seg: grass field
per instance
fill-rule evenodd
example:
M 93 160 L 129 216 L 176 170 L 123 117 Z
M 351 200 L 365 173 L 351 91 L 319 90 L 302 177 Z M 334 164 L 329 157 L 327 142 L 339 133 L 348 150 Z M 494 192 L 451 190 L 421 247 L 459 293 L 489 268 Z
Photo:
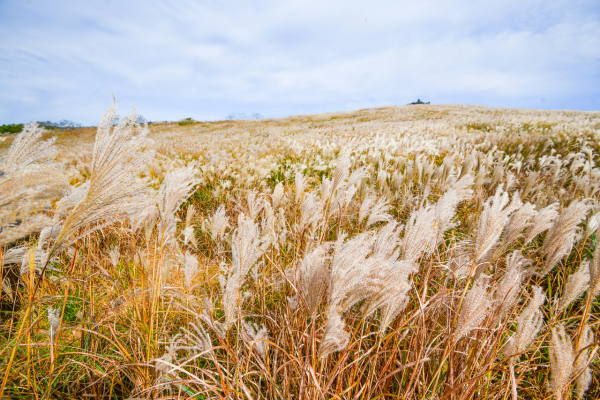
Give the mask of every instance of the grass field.
M 45 132 L 32 124 L 0 141 L 0 248 L 2 263 L 0 346 L 0 399 L 551 399 L 600 399 L 600 246 L 596 246 L 600 221 L 600 167 L 600 113 L 489 108 L 476 106 L 413 105 L 278 119 L 138 125 L 133 113 L 116 121 L 116 105 L 107 111 L 98 129 L 86 128 Z

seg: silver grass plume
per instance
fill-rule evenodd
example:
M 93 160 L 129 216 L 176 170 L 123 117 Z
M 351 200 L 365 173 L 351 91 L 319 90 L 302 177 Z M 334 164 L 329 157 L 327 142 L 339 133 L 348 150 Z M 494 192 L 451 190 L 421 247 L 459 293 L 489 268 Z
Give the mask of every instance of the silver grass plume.
M 29 248 L 26 246 L 18 246 L 7 250 L 4 255 L 2 262 L 3 265 L 11 263 L 16 264 L 20 262 L 21 264 L 19 272 L 22 275 L 28 273 L 32 270 L 39 274 L 47 263 L 50 253 L 42 246 L 38 246 Z M 46 270 L 59 271 L 55 268 L 47 265 Z M 56 257 L 52 257 L 49 261 L 56 262 L 60 260 Z
M 170 369 L 169 364 L 176 360 L 180 362 L 184 362 L 197 356 L 212 354 L 213 348 L 212 342 L 210 336 L 198 320 L 196 323 L 192 322 L 188 322 L 188 328 L 182 326 L 181 331 L 171 339 L 170 344 L 166 349 L 167 351 L 161 358 L 157 360 L 156 369 L 163 374 L 167 373 Z M 178 357 L 177 352 L 182 351 L 188 353 L 187 357 Z
M 394 188 L 399 191 L 402 187 L 402 185 L 404 181 L 404 177 L 402 173 L 398 170 L 396 170 L 393 174 L 391 180 L 393 188 Z
M 176 224 L 179 220 L 176 216 L 176 213 L 180 207 L 189 197 L 193 193 L 194 187 L 200 182 L 195 177 L 196 171 L 193 166 L 190 166 L 176 169 L 168 173 L 165 177 L 158 191 L 157 206 L 159 214 L 158 233 L 161 248 L 165 247 L 175 238 Z
M 349 340 L 349 334 L 344 331 L 344 323 L 341 318 L 341 314 L 344 310 L 342 303 L 346 298 L 348 294 L 362 279 L 364 274 L 361 265 L 367 257 L 370 252 L 374 239 L 373 235 L 369 233 L 362 233 L 344 243 L 346 235 L 344 234 L 340 236 L 334 246 L 328 309 L 328 315 L 324 335 L 319 352 L 322 358 L 333 352 L 345 348 Z
M 70 192 L 65 196 L 60 199 L 56 204 L 55 219 L 60 220 L 66 218 L 71 211 L 85 198 L 89 190 L 90 182 L 81 183 L 81 184 L 77 186 L 71 187 Z
M 0 158 L 0 187 L 4 190 L 8 190 L 8 193 L 3 193 L 0 197 L 0 207 L 4 208 L 7 203 L 5 199 L 10 199 L 10 202 L 22 200 L 24 195 L 29 195 L 29 201 L 51 200 L 60 197 L 70 189 L 68 177 L 58 163 L 50 162 L 46 159 L 42 159 L 38 162 L 28 161 L 32 163 L 25 166 L 16 165 L 10 170 L 6 168 L 6 163 L 2 163 Z M 35 194 L 35 198 L 31 196 Z
M 22 132 L 15 136 L 4 160 L 0 156 L 0 246 L 4 246 L 37 231 L 50 224 L 50 218 L 42 214 L 38 214 L 44 207 L 44 202 L 61 197 L 69 188 L 67 177 L 52 161 L 56 151 L 53 145 L 54 139 L 40 141 L 43 130 L 34 123 L 25 126 Z
M 526 307 L 522 310 L 517 320 L 517 333 L 509 339 L 502 353 L 508 357 L 519 354 L 525 351 L 537 335 L 543 324 L 543 315 L 539 308 L 544 304 L 546 298 L 541 287 L 537 286 L 533 286 L 533 296 Z
M 8 248 L 2 255 L 0 267 L 10 264 L 17 264 L 21 262 L 25 253 L 28 252 L 28 247 L 24 245 Z
M 435 229 L 436 223 L 436 211 L 434 207 L 430 205 L 420 209 L 417 211 L 413 211 L 406 225 L 406 231 L 403 243 L 402 261 L 416 262 L 430 246 L 437 234 Z
M 250 323 L 244 321 L 242 324 L 243 329 L 242 333 L 242 338 L 247 345 L 252 347 L 259 355 L 263 360 L 266 359 L 267 353 L 267 346 L 268 332 L 267 328 L 263 325 L 258 325 L 250 322 Z
M 380 164 L 380 168 L 377 175 L 377 184 L 380 189 L 386 187 L 387 185 L 387 181 L 389 174 Z
M 578 226 L 585 218 L 590 208 L 590 206 L 583 201 L 573 200 L 567 208 L 563 211 L 550 229 L 546 237 L 545 242 L 542 248 L 542 253 L 547 256 L 546 263 L 540 275 L 544 276 L 551 271 L 560 260 L 569 253 L 576 238 Z
M 526 198 L 533 188 L 538 177 L 538 173 L 533 171 L 531 173 L 530 171 L 525 181 L 525 182 L 522 193 L 522 198 Z
M 307 187 L 307 184 L 305 176 L 298 170 L 295 175 L 295 202 L 299 202 L 302 197 L 303 194 Z
M 287 220 L 285 216 L 285 210 L 280 206 L 279 211 L 275 217 L 275 223 L 278 234 L 278 238 L 281 245 L 283 246 L 286 244 L 287 236 L 289 232 L 288 229 Z
M 448 263 L 448 267 L 452 272 L 453 276 L 455 280 L 461 280 L 469 276 L 473 264 L 472 255 L 470 251 L 470 241 L 463 241 L 456 244 L 456 248 L 454 257 L 450 259 Z
M 494 196 L 484 203 L 484 208 L 480 215 L 475 240 L 475 263 L 479 263 L 487 258 L 486 257 L 495 247 L 509 219 L 510 214 L 517 210 L 522 204 L 518 192 L 514 194 L 511 202 L 509 203 L 508 193 L 503 191 L 502 185 L 499 185 Z
M 209 221 L 208 226 L 212 240 L 216 242 L 219 240 L 222 240 L 226 230 L 229 225 L 229 220 L 226 214 L 226 210 L 224 205 L 220 205 L 215 212 L 211 217 Z
M 334 352 L 342 350 L 348 345 L 350 338 L 350 334 L 344 330 L 345 325 L 339 313 L 333 310 L 331 310 L 328 316 L 322 341 L 319 350 L 319 356 L 323 358 Z
M 454 183 L 451 188 L 446 191 L 440 198 L 437 203 L 435 208 L 437 222 L 435 228 L 437 233 L 431 245 L 433 249 L 443 238 L 444 232 L 457 226 L 457 223 L 452 223 L 452 220 L 455 214 L 457 206 L 462 202 L 471 199 L 474 193 L 471 188 L 473 185 L 473 179 L 471 175 L 466 175 Z
M 361 204 L 360 208 L 359 209 L 359 222 L 362 222 L 369 214 L 377 198 L 375 196 L 371 195 L 367 195 Z
M 320 195 L 322 203 L 325 205 L 326 203 L 330 201 L 331 197 L 333 194 L 333 182 L 329 179 L 324 176 L 323 177 L 321 187 L 320 191 L 321 191 Z
M 348 178 L 346 184 L 345 182 L 345 187 L 349 188 L 350 187 L 354 185 L 360 186 L 361 181 L 367 176 L 365 169 L 361 167 L 352 172 Z
M 34 164 L 45 163 L 49 162 L 55 157 L 56 151 L 54 143 L 57 138 L 53 137 L 45 141 L 41 141 L 41 137 L 45 131 L 43 128 L 39 127 L 37 123 L 33 123 L 24 125 L 22 132 L 16 135 L 7 153 L 5 167 L 8 172 L 18 169 L 23 169 Z
M 398 261 L 399 252 L 398 248 L 400 232 L 403 228 L 394 221 L 385 225 L 375 237 L 369 233 L 360 234 L 345 243 L 343 234 L 336 242 L 332 265 L 332 270 L 326 332 L 331 332 L 337 336 L 333 338 L 324 337 L 321 353 L 322 356 L 341 349 L 340 345 L 348 335 L 343 332 L 343 324 L 341 320 L 341 314 L 349 309 L 354 305 L 364 300 L 362 311 L 363 316 L 369 315 L 379 308 L 382 310 L 380 328 L 382 333 L 407 304 L 407 294 L 411 287 L 409 280 L 409 275 L 417 270 L 417 265 L 409 261 Z
M 175 352 L 171 350 L 167 346 L 167 352 L 157 359 L 153 360 L 155 364 L 154 367 L 159 376 L 170 375 L 172 372 L 171 366 L 174 360 L 174 358 L 171 353 L 175 354 Z
M 199 314 L 196 311 L 196 317 L 205 322 L 218 336 L 222 338 L 226 336 L 226 333 L 224 329 L 224 324 L 215 321 L 212 317 L 214 310 L 213 300 L 211 298 L 203 297 L 202 300 L 203 305 L 202 310 Z
M 577 376 L 575 381 L 577 390 L 577 398 L 582 399 L 588 389 L 592 379 L 592 372 L 588 363 L 590 355 L 590 347 L 594 342 L 594 335 L 590 326 L 586 324 L 582 332 L 581 337 L 575 351 L 577 357 L 574 364 L 574 369 L 573 373 Z
M 148 131 L 146 126 L 142 127 L 136 123 L 136 113 L 131 113 L 114 126 L 116 105 L 113 105 L 106 113 L 98 128 L 93 150 L 89 186 L 84 196 L 62 222 L 62 228 L 53 246 L 54 251 L 64 247 L 77 238 L 88 234 L 121 218 L 137 213 L 147 205 L 147 186 L 137 175 L 152 156 L 152 152 L 146 149 L 149 143 L 146 138 Z M 73 239 L 74 233 L 78 233 L 77 237 Z
M 490 183 L 490 187 L 494 187 L 495 186 L 503 179 L 505 171 L 505 169 L 503 165 L 498 163 L 495 167 L 494 170 Z M 507 186 L 507 190 L 509 189 Z
M 441 170 L 440 181 L 441 185 L 444 186 L 449 183 L 451 183 L 450 180 L 456 178 L 453 174 L 454 165 L 454 161 L 455 155 L 453 154 L 451 155 L 446 155 L 443 160 L 443 164 L 439 167 L 443 169 Z
M 572 374 L 574 361 L 575 357 L 573 349 L 573 345 L 569 337 L 565 331 L 565 326 L 562 324 L 557 324 L 552 330 L 552 335 L 550 345 L 550 366 L 552 376 L 550 384 L 550 388 L 556 395 L 558 399 L 562 399 L 562 392 L 565 386 L 568 384 Z
M 120 256 L 121 255 L 119 247 L 112 245 L 108 251 L 109 259 L 114 268 L 116 268 L 118 264 Z
M 47 202 L 61 197 L 70 190 L 67 178 L 63 172 L 53 165 L 33 165 L 11 172 L 4 171 L 0 163 L 0 226 L 4 232 L 8 225 L 14 224 L 19 218 L 23 224 L 25 218 L 29 218 L 33 214 L 44 209 Z
M 5 279 L 2 280 L 1 287 L 0 296 L 2 292 L 6 293 L 7 296 L 10 301 L 14 301 L 15 300 L 14 295 L 15 294 L 11 286 L 11 284 L 9 280 L 5 278 Z
M 475 176 L 473 189 L 476 191 L 481 188 L 485 184 L 486 184 L 488 180 L 486 179 L 487 175 L 486 165 L 482 165 L 479 169 L 479 170 L 476 176 Z
M 297 232 L 300 233 L 311 226 L 313 230 L 319 225 L 323 217 L 323 205 L 321 201 L 316 200 L 313 192 L 309 192 L 304 198 L 301 209 L 301 216 L 299 225 L 297 227 Z
M 369 212 L 369 216 L 366 224 L 366 228 L 368 228 L 374 224 L 380 222 L 390 222 L 393 218 L 388 212 L 391 208 L 387 200 L 382 196 L 371 208 Z
M 584 239 L 590 236 L 593 232 L 597 231 L 600 226 L 600 212 L 589 217 L 583 237 Z
M 489 313 L 492 303 L 488 291 L 489 286 L 488 281 L 489 277 L 482 274 L 474 283 L 471 289 L 465 295 L 459 315 L 453 340 L 457 341 L 464 336 L 468 335 L 473 330 L 479 328 Z
M 405 226 L 394 221 L 392 221 L 382 227 L 376 236 L 373 246 L 373 256 L 386 259 L 393 259 L 394 261 L 398 259 L 399 253 L 398 245 L 400 244 L 400 235 Z
M 506 271 L 502 279 L 499 283 L 496 291 L 494 301 L 498 308 L 498 317 L 502 318 L 508 314 L 518 302 L 518 297 L 520 293 L 522 281 L 524 277 L 524 266 L 532 263 L 531 260 L 527 259 L 519 251 L 515 250 L 512 254 L 506 257 Z
M 565 310 L 571 303 L 579 298 L 589 287 L 590 276 L 589 261 L 583 261 L 577 271 L 573 274 L 569 275 L 563 294 L 558 303 L 558 310 L 561 311 Z
M 351 161 L 347 156 L 343 156 L 338 162 L 334 171 L 334 176 L 333 178 L 331 194 L 334 194 L 337 190 L 341 188 L 344 182 L 349 176 L 349 170 L 351 166 Z
M 381 307 L 380 325 L 379 332 L 384 332 L 389 325 L 406 306 L 408 299 L 407 295 L 411 287 L 408 275 L 418 271 L 418 265 L 410 261 L 398 261 L 400 236 L 403 227 L 394 220 L 383 227 L 375 237 L 372 255 L 364 268 L 368 273 L 362 284 L 365 288 L 361 291 L 369 293 L 362 308 L 363 315 L 368 315 Z
M 187 244 L 189 241 L 194 247 L 197 247 L 197 242 L 193 226 L 192 227 L 192 222 L 195 215 L 195 207 L 192 203 L 188 208 L 186 214 L 185 228 L 182 232 L 184 239 L 184 244 Z
M 377 309 L 386 305 L 393 309 L 382 311 L 395 314 L 396 308 L 400 307 L 402 302 L 397 300 L 404 300 L 406 292 L 411 288 L 407 281 L 410 273 L 415 272 L 417 268 L 415 264 L 407 261 L 397 262 L 398 253 L 396 250 L 391 256 L 385 257 L 374 254 L 362 263 L 354 272 L 360 277 L 348 276 L 346 282 L 348 289 L 340 307 L 345 311 L 360 301 L 365 300 L 362 311 L 364 315 L 369 315 Z M 387 235 L 388 239 L 397 243 L 397 238 Z M 391 233 L 396 225 L 391 224 Z
M 329 284 L 330 278 L 330 273 L 328 265 L 328 253 L 332 246 L 332 243 L 326 243 L 317 247 L 307 254 L 300 263 L 294 274 L 295 284 L 306 304 L 309 312 L 313 317 L 315 316 L 319 305 L 324 296 Z M 294 298 L 292 302 L 297 300 Z
M 49 333 L 51 340 L 53 340 L 58 332 L 60 324 L 60 309 L 56 308 L 57 309 L 49 308 L 48 308 L 47 312 L 47 316 L 49 324 Z
M 261 241 L 258 225 L 251 219 L 240 213 L 238 216 L 238 227 L 232 238 L 232 263 L 231 270 L 224 289 L 223 300 L 226 328 L 228 328 L 237 320 L 238 316 L 237 310 L 240 298 L 240 290 L 248 274 L 270 243 Z
M 496 252 L 497 256 L 502 254 L 523 235 L 523 231 L 529 226 L 532 218 L 534 218 L 537 213 L 534 205 L 530 203 L 526 203 L 517 210 L 511 217 L 504 232 L 504 236 L 501 244 Z
M 551 228 L 554 222 L 559 215 L 558 210 L 560 205 L 557 203 L 553 203 L 544 208 L 537 212 L 537 213 L 532 220 L 530 225 L 525 235 L 524 245 L 528 243 L 541 233 Z
M 337 194 L 330 204 L 328 214 L 328 218 L 342 212 L 351 202 L 358 189 L 355 185 L 353 185 L 343 190 L 339 190 Z
M 192 280 L 198 272 L 198 261 L 196 257 L 187 250 L 184 257 L 184 267 L 185 287 L 189 288 L 192 284 Z
M 264 239 L 272 243 L 278 249 L 278 220 L 272 207 L 270 203 L 266 202 L 265 201 L 263 211 L 263 216 L 261 220 L 261 232 L 263 236 L 268 236 L 268 239 Z
M 260 240 L 260 233 L 257 224 L 242 213 L 238 215 L 238 227 L 232 239 L 232 272 L 239 273 L 243 276 L 247 274 L 270 243 L 266 242 Z
M 470 173 L 474 163 L 476 162 L 476 153 L 471 153 L 473 154 L 468 155 L 466 159 L 464 161 L 462 165 L 460 175 L 459 173 L 458 179 L 460 179 L 464 176 Z
M 374 234 L 370 233 L 361 233 L 344 243 L 345 235 L 341 235 L 335 244 L 333 256 L 329 300 L 330 309 L 339 309 L 343 312 L 345 308 L 341 306 L 348 296 L 349 293 L 355 286 L 360 284 L 366 271 L 363 267 L 363 263 L 371 252 L 375 239 Z
M 276 210 L 283 204 L 284 196 L 284 186 L 282 182 L 279 182 L 274 189 L 272 196 L 272 206 L 274 210 Z
M 246 199 L 247 203 L 248 216 L 254 221 L 258 215 L 264 207 L 265 203 L 264 198 L 262 193 L 258 194 L 256 190 L 253 189 L 247 193 Z

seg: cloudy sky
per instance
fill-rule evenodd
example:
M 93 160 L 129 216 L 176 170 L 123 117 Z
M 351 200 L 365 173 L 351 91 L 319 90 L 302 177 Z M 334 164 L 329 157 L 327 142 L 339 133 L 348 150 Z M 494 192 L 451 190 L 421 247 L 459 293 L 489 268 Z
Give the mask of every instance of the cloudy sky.
M 491 106 L 591 110 L 600 110 L 600 3 L 596 1 L 509 0 L 365 1 L 184 1 L 105 1 L 0 0 L 0 124 L 47 120 L 68 119 L 88 125 L 96 125 L 115 94 L 121 112 L 128 112 L 132 103 L 149 121 L 176 120 L 187 117 L 203 120 L 224 119 L 229 113 L 260 113 L 267 117 L 316 113 L 405 104 L 418 98 L 435 103 L 481 104 Z

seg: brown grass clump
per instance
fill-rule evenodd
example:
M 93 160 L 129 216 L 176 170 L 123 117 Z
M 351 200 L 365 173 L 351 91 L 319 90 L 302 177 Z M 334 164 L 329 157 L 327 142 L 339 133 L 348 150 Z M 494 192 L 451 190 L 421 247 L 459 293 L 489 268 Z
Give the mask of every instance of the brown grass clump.
M 56 140 L 33 123 L 3 143 L 0 161 L 0 255 L 2 270 L 0 324 L 0 398 L 193 399 L 413 399 L 599 399 L 600 251 L 598 244 L 600 169 L 595 165 L 600 148 L 600 114 L 427 105 L 255 121 L 225 121 L 189 124 L 165 123 L 139 126 L 134 112 L 116 124 L 113 105 L 96 131 L 58 132 Z

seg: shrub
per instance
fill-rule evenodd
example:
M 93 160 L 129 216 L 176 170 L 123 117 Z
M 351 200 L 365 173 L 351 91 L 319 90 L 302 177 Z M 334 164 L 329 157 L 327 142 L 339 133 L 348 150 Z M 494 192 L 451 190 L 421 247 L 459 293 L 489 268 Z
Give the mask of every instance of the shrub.
M 9 125 L 4 125 L 0 126 L 0 134 L 5 134 L 18 133 L 22 131 L 24 125 L 22 124 L 7 124 Z
M 199 122 L 191 118 L 186 118 L 181 120 L 177 123 L 181 126 L 186 126 L 198 124 Z

